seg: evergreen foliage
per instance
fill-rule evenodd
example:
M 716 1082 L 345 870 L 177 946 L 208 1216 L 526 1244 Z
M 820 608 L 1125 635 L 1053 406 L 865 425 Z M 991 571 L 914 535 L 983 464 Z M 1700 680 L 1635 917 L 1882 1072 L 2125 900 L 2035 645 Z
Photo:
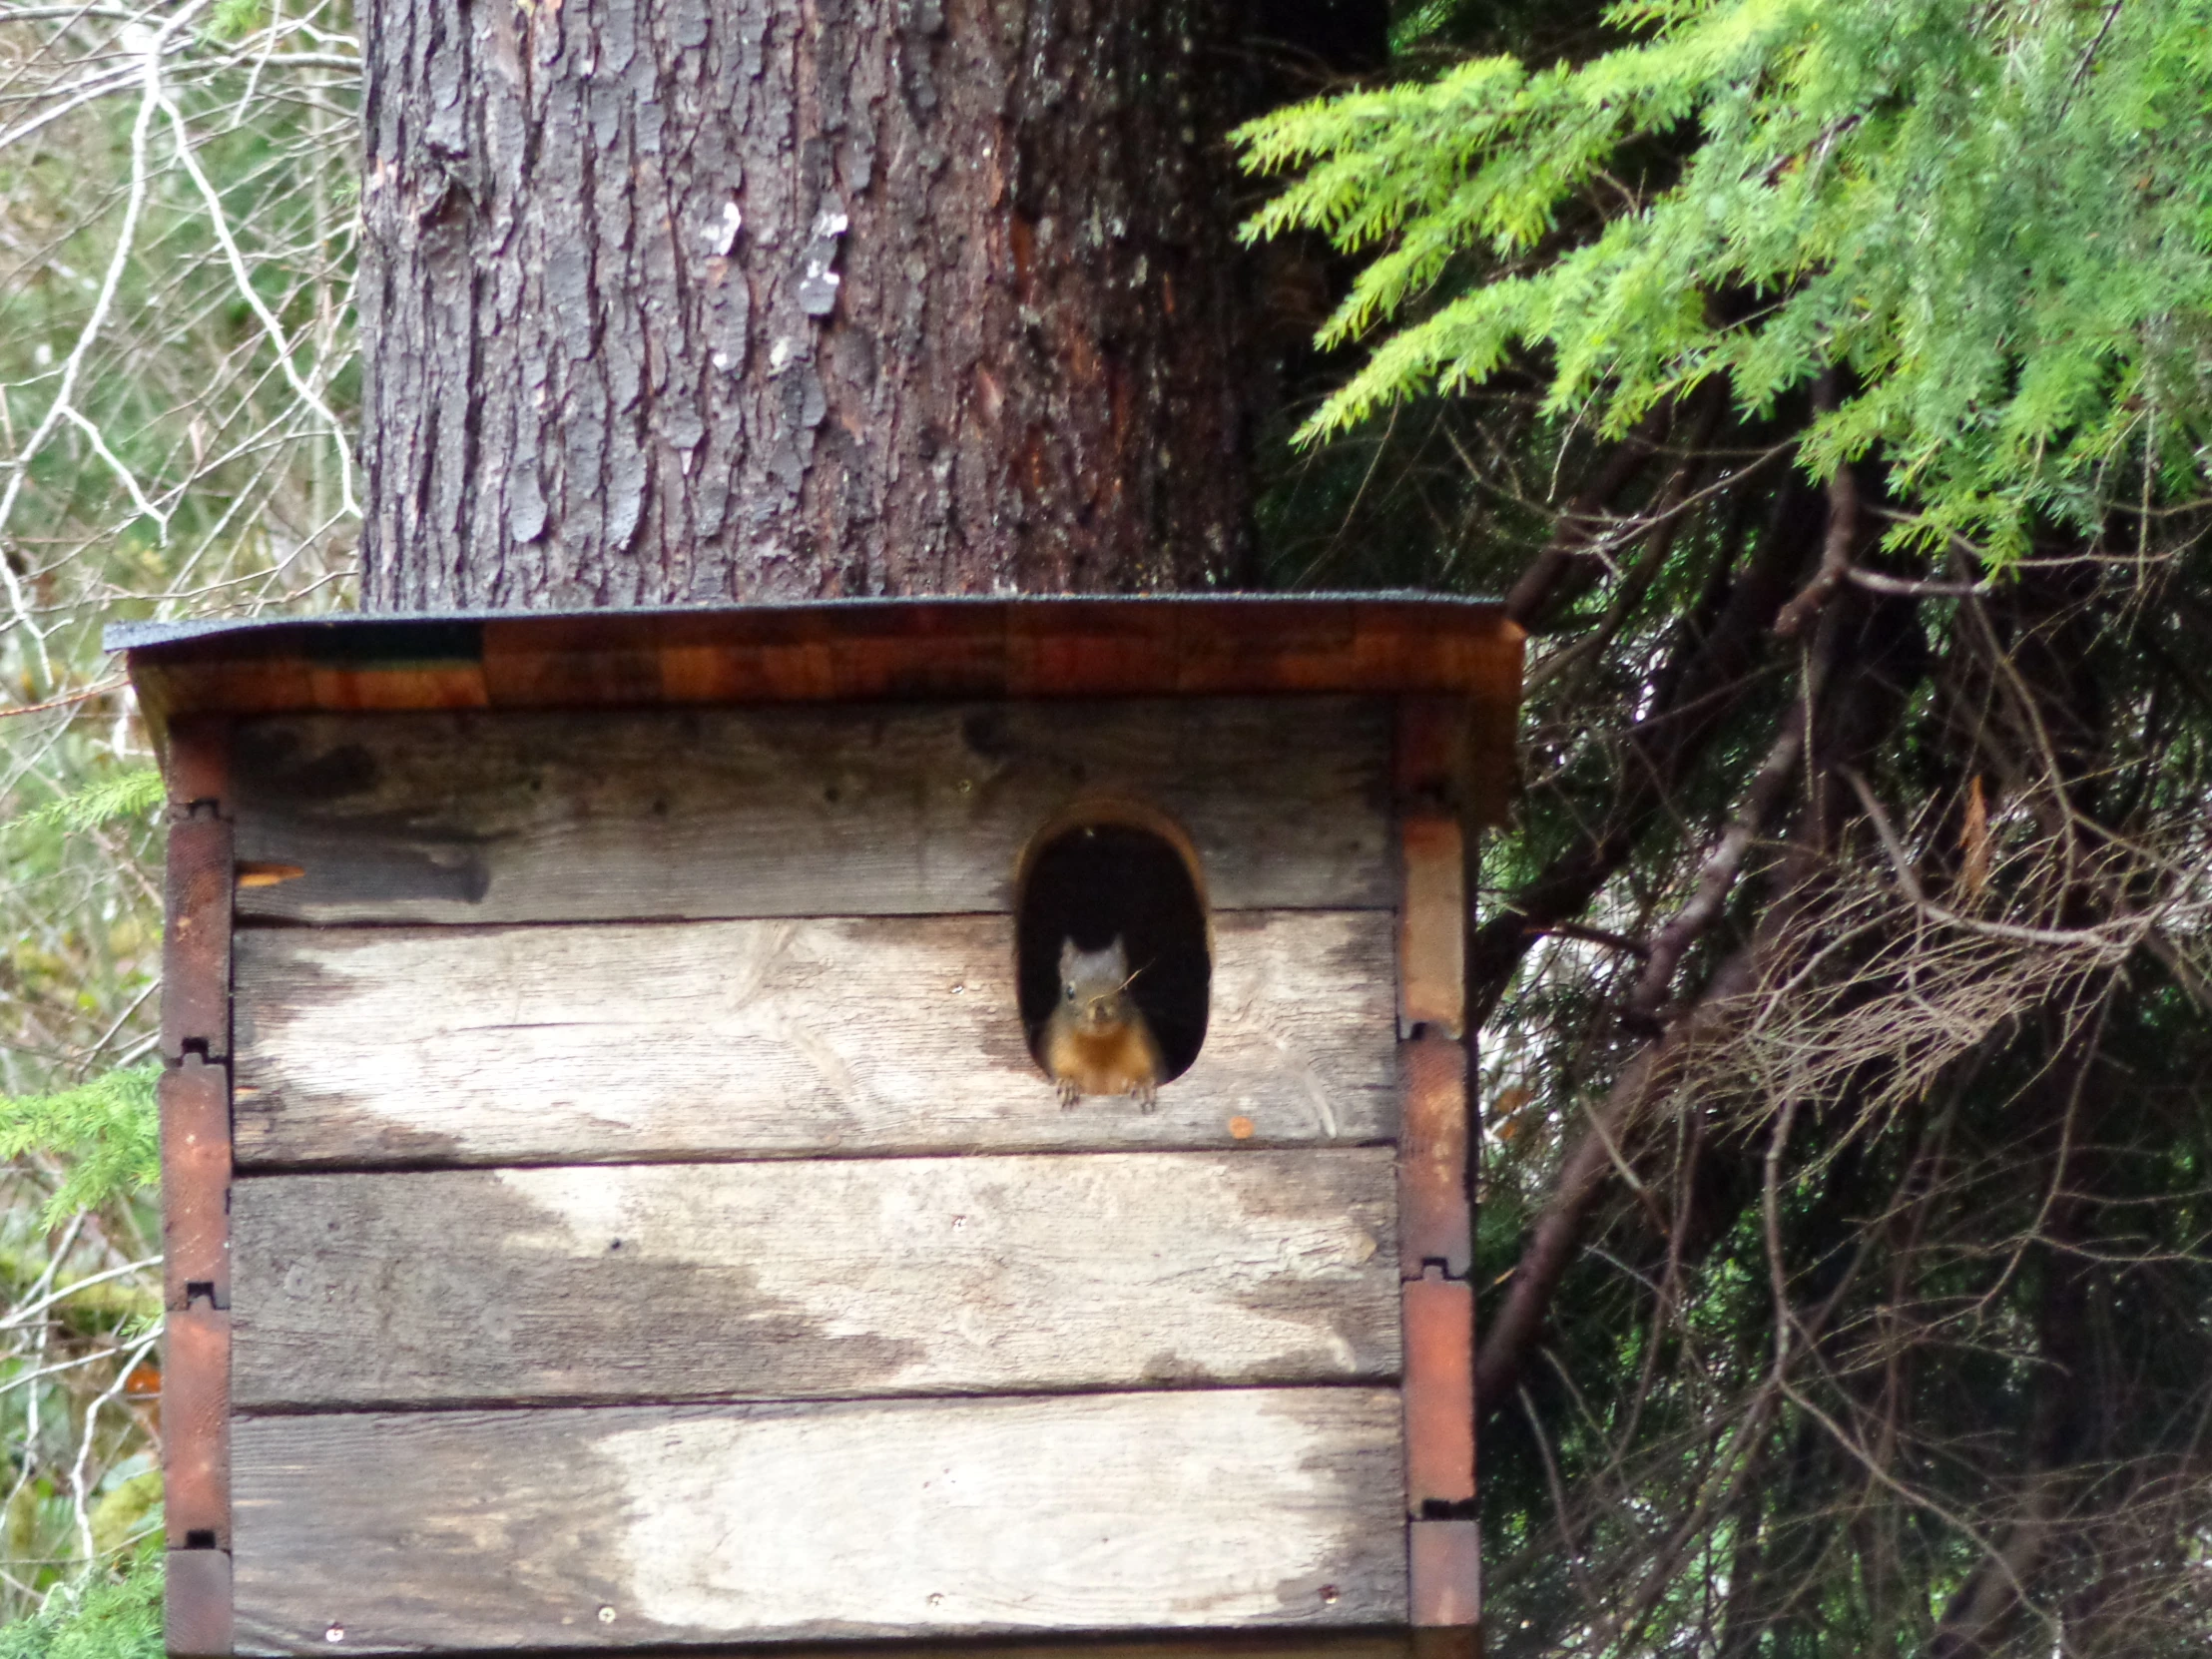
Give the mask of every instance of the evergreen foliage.
M 1890 532 L 1901 543 L 1939 548 L 1960 535 L 1997 566 L 2021 556 L 2038 519 L 2086 527 L 2123 482 L 2164 503 L 2201 487 L 2212 288 L 2212 3 L 2176 0 L 2093 7 L 1998 0 L 1628 0 L 1606 22 L 1639 38 L 1585 61 L 1532 66 L 1509 54 L 1468 61 L 1433 79 L 1316 101 L 1255 121 L 1239 135 L 1250 166 L 1301 174 L 1249 223 L 1248 237 L 1312 228 L 1367 262 L 1321 337 L 1332 345 L 1398 323 L 1302 429 L 1317 439 L 1431 390 L 1458 391 L 1490 381 L 1521 347 L 1543 351 L 1546 410 L 1618 437 L 1659 406 L 1721 376 L 1745 415 L 1766 415 L 1789 390 L 1840 370 L 1849 389 L 1806 432 L 1800 455 L 1816 476 L 1878 450 L 1916 500 Z
M 1281 575 L 1301 585 L 1397 581 L 1495 594 L 1530 635 L 1521 796 L 1510 830 L 1487 841 L 1470 963 L 1486 1104 L 1476 1264 L 1486 1650 L 1502 1659 L 2147 1659 L 2212 1651 L 2212 494 L 2204 486 L 2212 276 L 2212 16 L 2191 0 L 2049 6 L 2016 0 L 1665 0 L 1635 4 L 1431 1 L 1398 17 L 1396 80 L 1311 101 L 1244 130 L 1247 161 L 1286 180 L 1247 233 L 1334 273 L 1338 296 L 1304 377 L 1300 435 L 1265 504 Z
M 0 6 L 0 1653 L 80 1658 L 158 1652 L 159 1548 L 118 1581 L 117 1556 L 158 1522 L 159 1228 L 151 1188 L 156 1136 L 152 1091 L 161 941 L 161 791 L 147 735 L 99 642 L 108 621 L 325 608 L 342 600 L 358 520 L 349 454 L 355 386 L 350 296 L 357 156 L 353 19 L 347 0 L 216 0 L 215 4 Z
M 164 1653 L 162 1592 L 164 1580 L 161 1546 L 157 1538 L 136 1551 L 117 1573 L 103 1573 L 56 1590 L 38 1613 L 0 1628 L 0 1659 L 160 1659 Z
M 143 817 L 156 811 L 165 801 L 163 781 L 157 768 L 140 767 L 97 778 L 31 814 L 24 821 L 27 827 L 83 830 L 120 819 Z
M 2180 1658 L 2212 1651 L 2212 700 L 2205 317 L 2212 312 L 2212 0 L 2050 5 L 2017 0 L 1425 0 L 1396 18 L 1397 81 L 1304 104 L 1245 130 L 1252 165 L 1290 178 L 1249 232 L 1310 255 L 1343 301 L 1288 381 L 1314 395 L 1263 512 L 1283 585 L 1423 585 L 1500 593 L 1532 637 L 1522 800 L 1512 830 L 1486 842 L 1470 994 L 1483 1023 L 1484 1164 L 1479 1227 L 1487 1650 L 1503 1659 Z M 219 0 L 168 60 L 176 123 L 113 72 L 168 15 L 37 9 L 0 27 L 15 108 L 0 169 L 16 241 L 0 288 L 0 375 L 13 477 L 0 671 L 28 714 L 0 725 L 13 951 L 1 964 L 0 1146 L 18 1155 L 0 1228 L 0 1280 L 14 1303 L 152 1253 L 153 1033 L 159 791 L 94 644 L 104 617 L 330 604 L 350 561 L 351 12 Z M 0 1368 L 11 1488 L 0 1530 L 0 1659 L 157 1653 L 159 1546 L 113 1561 L 154 1512 L 143 1419 L 89 1409 L 141 1352 L 147 1284 L 117 1279 L 14 1329 Z M 56 417 L 58 367 L 82 349 L 73 420 Z
M 160 1177 L 159 1119 L 156 1092 L 160 1064 L 155 1062 L 110 1072 L 87 1084 L 44 1096 L 0 1098 L 0 1157 L 14 1159 L 34 1151 L 62 1159 L 66 1172 L 45 1205 L 43 1220 L 47 1227 L 60 1226 L 70 1215 L 154 1190 Z

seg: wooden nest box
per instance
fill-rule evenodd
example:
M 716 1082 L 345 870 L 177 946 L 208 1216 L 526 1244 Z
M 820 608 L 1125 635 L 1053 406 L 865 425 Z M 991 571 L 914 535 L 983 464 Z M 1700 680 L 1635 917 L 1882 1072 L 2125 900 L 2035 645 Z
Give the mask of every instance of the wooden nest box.
M 1152 1653 L 1473 1651 L 1476 1607 L 1464 943 L 1470 835 L 1506 799 L 1520 635 L 1491 604 L 1380 598 L 878 601 L 673 613 L 367 618 L 118 630 L 173 796 L 163 1024 L 170 1651 L 184 1655 L 1128 1641 Z M 1158 1060 L 1157 1101 L 1087 1093 L 1065 1108 L 1042 1068 L 1068 948 L 1121 952 Z

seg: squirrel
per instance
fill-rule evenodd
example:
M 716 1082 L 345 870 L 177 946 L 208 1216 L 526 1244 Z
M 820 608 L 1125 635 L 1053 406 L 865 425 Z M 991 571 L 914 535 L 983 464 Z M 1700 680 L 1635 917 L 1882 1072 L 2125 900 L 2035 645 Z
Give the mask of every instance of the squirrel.
M 1082 1095 L 1134 1095 L 1141 1111 L 1153 1112 L 1164 1066 L 1160 1050 L 1144 1016 L 1126 990 L 1135 975 L 1128 969 L 1123 940 L 1117 936 L 1106 949 L 1085 952 L 1068 937 L 1060 952 L 1061 994 L 1044 1029 L 1041 1057 L 1047 1072 L 1055 1080 L 1063 1109 L 1072 1108 Z

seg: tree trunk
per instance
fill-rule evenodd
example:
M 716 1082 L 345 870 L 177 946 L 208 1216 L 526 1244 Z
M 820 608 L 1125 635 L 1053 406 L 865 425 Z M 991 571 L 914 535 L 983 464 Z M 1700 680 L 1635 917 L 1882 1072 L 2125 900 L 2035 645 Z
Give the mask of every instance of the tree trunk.
M 1245 111 L 1251 77 L 1233 68 L 1230 0 L 371 0 L 363 33 L 368 59 L 361 309 L 367 352 L 363 451 L 369 491 L 361 601 L 366 609 L 549 608 L 926 592 L 1105 591 L 1238 585 L 1247 569 L 1246 420 L 1226 125 Z

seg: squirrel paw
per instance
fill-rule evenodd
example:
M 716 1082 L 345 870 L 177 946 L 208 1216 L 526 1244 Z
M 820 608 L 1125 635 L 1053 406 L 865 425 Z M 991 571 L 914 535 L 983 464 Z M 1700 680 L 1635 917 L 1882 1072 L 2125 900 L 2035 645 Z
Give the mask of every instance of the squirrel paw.
M 1157 1109 L 1157 1087 L 1151 1082 L 1143 1082 L 1134 1086 L 1132 1091 L 1140 1113 L 1154 1113 Z
M 1080 1100 L 1081 1093 L 1078 1083 L 1072 1078 L 1062 1078 L 1057 1081 L 1056 1087 L 1061 1109 L 1068 1110 L 1075 1108 Z

